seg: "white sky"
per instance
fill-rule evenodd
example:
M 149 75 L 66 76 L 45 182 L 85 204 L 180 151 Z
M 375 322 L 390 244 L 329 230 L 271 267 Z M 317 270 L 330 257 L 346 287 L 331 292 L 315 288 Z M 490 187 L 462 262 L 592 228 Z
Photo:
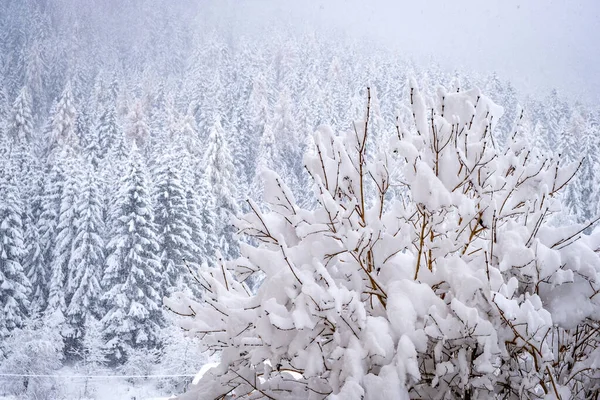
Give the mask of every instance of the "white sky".
M 496 71 L 500 77 L 511 80 L 517 87 L 527 93 L 541 91 L 546 94 L 551 88 L 557 88 L 565 95 L 587 101 L 600 101 L 600 0 L 372 0 L 320 0 L 320 4 L 309 12 L 324 22 L 330 23 L 360 35 L 374 35 L 378 40 L 391 42 L 416 60 L 427 60 L 431 56 L 443 66 L 485 73 Z M 300 0 L 298 7 L 306 7 L 307 3 Z

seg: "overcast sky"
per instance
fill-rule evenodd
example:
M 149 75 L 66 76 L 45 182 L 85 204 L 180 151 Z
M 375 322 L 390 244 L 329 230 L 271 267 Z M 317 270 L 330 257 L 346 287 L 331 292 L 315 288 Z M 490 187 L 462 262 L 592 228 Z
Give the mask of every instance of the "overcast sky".
M 537 91 L 548 92 L 554 86 L 570 97 L 580 97 L 588 101 L 600 101 L 600 0 L 367 0 L 323 0 L 315 12 L 322 21 L 330 21 L 360 35 L 371 34 L 382 41 L 388 41 L 418 60 L 428 60 L 430 55 L 447 67 L 487 73 L 495 71 L 502 77 L 510 80 L 519 88 L 529 93 Z

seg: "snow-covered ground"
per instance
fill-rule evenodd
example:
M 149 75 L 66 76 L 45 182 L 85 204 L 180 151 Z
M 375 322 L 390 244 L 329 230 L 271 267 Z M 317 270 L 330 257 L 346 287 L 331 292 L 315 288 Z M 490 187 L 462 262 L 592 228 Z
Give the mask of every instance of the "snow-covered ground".
M 45 379 L 53 379 L 57 392 L 48 395 L 47 400 L 164 400 L 172 398 L 176 395 L 164 387 L 164 378 L 129 378 L 110 377 L 105 374 L 93 374 L 97 377 L 84 378 L 82 374 L 69 368 L 63 368 L 58 372 L 56 377 Z M 0 400 L 20 400 L 32 398 L 25 395 L 19 396 L 2 396 L 3 381 L 0 379 Z M 185 378 L 191 382 L 193 377 Z

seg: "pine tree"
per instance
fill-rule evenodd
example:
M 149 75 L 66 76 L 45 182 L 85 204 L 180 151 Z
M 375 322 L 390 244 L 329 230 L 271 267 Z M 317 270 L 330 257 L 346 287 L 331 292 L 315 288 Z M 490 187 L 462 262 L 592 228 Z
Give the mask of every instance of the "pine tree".
M 1 79 L 0 80 L 0 138 L 4 143 L 5 139 L 5 135 L 8 129 L 9 105 L 7 91 L 6 93 L 6 88 Z
M 304 171 L 301 161 L 302 147 L 305 139 L 300 135 L 293 111 L 289 90 L 285 89 L 280 94 L 280 96 L 274 108 L 274 112 L 272 122 L 272 129 L 277 141 L 277 151 L 274 155 L 273 163 L 277 166 L 277 171 L 290 182 L 290 187 L 301 187 Z
M 110 155 L 118 140 L 121 132 L 117 119 L 117 94 L 111 91 L 100 99 L 99 106 L 98 117 L 95 125 L 99 143 L 99 158 L 104 160 Z M 116 86 L 113 90 L 117 91 Z
M 107 342 L 108 356 L 112 363 L 122 363 L 126 361 L 129 351 L 136 348 L 155 348 L 160 344 L 159 329 L 163 324 L 163 318 L 160 306 L 160 281 L 161 267 L 158 252 L 159 248 L 145 167 L 141 160 L 141 156 L 135 144 L 132 148 L 126 172 L 121 181 L 119 194 L 115 200 L 117 207 L 111 239 L 107 245 L 107 260 L 101 285 L 108 290 L 102 298 L 107 311 L 102 320 L 102 332 Z
M 75 290 L 76 283 L 73 279 L 76 271 L 69 269 L 69 261 L 72 255 L 73 245 L 75 238 L 75 203 L 80 185 L 80 171 L 78 163 L 64 151 L 61 158 L 65 163 L 66 170 L 71 172 L 66 177 L 61 194 L 56 223 L 55 235 L 53 239 L 51 262 L 51 272 L 48 305 L 46 313 L 64 321 L 67 306 Z
M 144 111 L 142 102 L 139 100 L 134 103 L 128 117 L 128 127 L 126 131 L 126 138 L 130 143 L 134 143 L 140 150 L 145 149 L 147 143 L 150 137 L 150 129 L 146 121 L 146 117 Z
M 191 239 L 190 246 L 186 260 L 199 264 L 206 259 L 205 247 L 206 237 L 202 221 L 202 214 L 204 207 L 202 200 L 202 196 L 206 195 L 206 188 L 204 185 L 204 176 L 198 173 L 192 166 L 194 161 L 189 154 L 182 150 L 181 174 L 183 187 L 185 192 L 185 201 L 187 209 L 187 220 L 185 224 L 190 230 Z M 189 272 L 186 266 L 186 274 L 190 279 Z M 196 286 L 195 282 L 192 287 Z
M 581 145 L 586 143 L 584 134 L 585 130 L 585 120 L 583 117 L 581 107 L 575 107 L 569 119 L 568 129 L 564 132 L 561 143 L 562 153 L 567 160 L 572 161 L 578 161 L 585 157 L 586 153 L 581 151 Z M 582 197 L 583 191 L 584 180 L 589 178 L 593 165 L 584 160 L 583 161 L 588 168 L 586 177 L 584 179 L 582 174 L 579 174 L 567 188 L 564 198 L 567 209 L 575 221 L 581 222 L 585 220 L 586 216 L 584 215 L 582 206 L 587 200 Z
M 23 201 L 27 201 L 33 194 L 32 190 L 37 172 L 33 167 L 34 163 L 31 152 L 31 147 L 33 131 L 33 118 L 31 108 L 31 100 L 27 88 L 23 88 L 20 92 L 13 105 L 12 111 L 10 115 L 7 138 L 9 151 L 7 156 L 11 161 L 8 167 L 12 170 L 12 176 L 16 177 L 16 182 Z
M 217 70 L 206 84 L 207 86 L 204 92 L 204 96 L 203 101 L 199 101 L 197 102 L 200 106 L 198 110 L 198 116 L 196 117 L 198 121 L 198 131 L 201 139 L 208 138 L 215 123 L 215 116 L 223 116 L 223 86 L 220 75 Z
M 582 167 L 576 180 L 581 191 L 580 195 L 583 200 L 578 206 L 579 210 L 580 222 L 585 222 L 599 216 L 597 213 L 598 204 L 600 201 L 600 193 L 598 189 L 598 184 L 600 176 L 600 158 L 598 153 L 600 150 L 600 141 L 598 137 L 598 131 L 597 127 L 590 115 L 586 115 L 585 123 L 583 127 L 581 149 L 581 153 L 585 155 L 582 163 Z
M 70 328 L 68 336 L 71 340 L 68 346 L 75 349 L 80 348 L 85 332 L 87 318 L 98 316 L 101 310 L 98 304 L 101 296 L 100 282 L 102 273 L 101 267 L 104 263 L 104 244 L 101 234 L 103 230 L 102 200 L 100 196 L 96 174 L 89 165 L 87 173 L 78 191 L 77 199 L 74 205 L 74 237 L 72 243 L 72 249 L 67 267 L 69 274 L 69 283 L 72 293 L 66 311 L 67 322 Z
M 76 110 L 74 106 L 74 102 L 72 93 L 71 84 L 67 83 L 56 106 L 55 111 L 52 117 L 50 128 L 50 137 L 46 139 L 46 154 L 51 159 L 61 152 L 64 147 L 70 147 L 76 150 L 79 146 L 79 142 L 76 130 Z
M 277 143 L 270 124 L 267 124 L 260 139 L 260 142 L 257 161 L 254 175 L 251 187 L 252 187 L 252 198 L 262 198 L 262 189 L 263 183 L 262 176 L 262 172 L 265 168 L 272 169 L 276 169 L 275 161 L 275 157 L 277 153 Z
M 32 139 L 33 124 L 33 120 L 31 106 L 31 102 L 28 90 L 25 86 L 20 92 L 13 105 L 8 128 L 8 136 L 15 144 L 20 143 L 30 143 Z
M 232 255 L 236 253 L 235 243 L 233 237 L 234 230 L 230 222 L 232 216 L 237 215 L 239 208 L 237 201 L 236 171 L 233 162 L 227 139 L 218 117 L 215 117 L 215 121 L 210 133 L 207 150 L 205 155 L 204 162 L 206 166 L 205 177 L 208 188 L 212 195 L 212 199 L 206 199 L 207 204 L 214 200 L 218 228 L 217 233 L 218 238 L 223 237 L 228 248 L 221 251 L 225 254 Z
M 31 308 L 35 313 L 45 309 L 48 295 L 48 269 L 45 260 L 39 228 L 39 220 L 30 213 L 25 230 L 25 236 L 26 254 L 24 258 L 23 265 L 31 285 Z M 37 193 L 36 198 L 41 197 Z
M 5 173 L 0 172 L 0 219 L 0 338 L 4 338 L 14 329 L 22 326 L 29 311 L 29 303 L 28 296 L 30 292 L 30 283 L 22 266 L 22 262 L 25 255 L 24 234 L 21 216 L 23 212 L 22 204 L 19 199 L 16 186 Z
M 243 143 L 237 144 L 239 150 L 235 157 L 242 159 L 242 163 L 243 169 L 241 170 L 245 175 L 247 181 L 251 183 L 254 176 L 258 158 L 260 154 L 257 150 L 259 145 L 260 138 L 263 136 L 269 120 L 269 109 L 268 90 L 266 80 L 261 73 L 253 80 L 252 87 L 247 103 L 246 111 L 247 117 L 247 124 L 241 132 L 243 136 Z M 249 187 L 253 188 L 254 184 Z
M 40 246 L 41 252 L 40 257 L 44 262 L 48 271 L 53 264 L 55 240 L 61 202 L 66 179 L 65 162 L 62 157 L 58 157 L 54 162 L 49 165 L 49 170 L 44 174 L 43 187 L 42 192 L 39 194 L 40 214 L 38 221 L 38 228 L 40 239 Z
M 183 259 L 192 260 L 194 253 L 192 239 L 192 227 L 189 223 L 191 218 L 187 204 L 186 192 L 183 185 L 173 150 L 167 148 L 166 153 L 159 162 L 155 179 L 156 183 L 154 193 L 155 222 L 158 229 L 159 251 L 162 264 L 162 279 L 161 283 L 162 293 L 172 292 L 175 288 L 183 290 L 183 278 L 188 275 Z
M 201 212 L 201 222 L 204 234 L 204 247 L 203 252 L 206 259 L 202 261 L 212 262 L 220 245 L 220 233 L 217 228 L 219 224 L 218 216 L 214 194 L 211 190 L 207 189 L 202 192 L 204 193 L 201 198 L 202 207 Z

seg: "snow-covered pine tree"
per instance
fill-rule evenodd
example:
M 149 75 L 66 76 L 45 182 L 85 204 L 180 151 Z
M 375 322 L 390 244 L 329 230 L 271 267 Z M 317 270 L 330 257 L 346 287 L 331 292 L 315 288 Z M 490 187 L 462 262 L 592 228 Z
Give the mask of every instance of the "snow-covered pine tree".
M 598 136 L 599 131 L 596 123 L 595 127 L 592 118 L 586 116 L 586 121 L 583 130 L 582 143 L 579 143 L 581 153 L 586 154 L 581 167 L 581 171 L 577 177 L 576 181 L 578 181 L 580 190 L 580 195 L 583 200 L 578 206 L 579 222 L 583 222 L 588 221 L 598 216 L 598 205 L 600 201 L 600 193 L 598 187 L 600 180 L 600 158 L 598 153 L 600 150 L 600 140 Z
M 577 163 L 562 167 L 561 160 L 530 156 L 525 140 L 517 138 L 504 149 L 495 148 L 491 126 L 502 115 L 502 109 L 476 90 L 449 93 L 441 88 L 436 99 L 424 99 L 413 81 L 410 85 L 411 129 L 399 121 L 397 137 L 389 137 L 388 151 L 372 161 L 365 156 L 371 135 L 368 106 L 365 119 L 354 124 L 355 129 L 337 135 L 324 126 L 315 135 L 315 151 L 305 155 L 305 164 L 313 179 L 318 206 L 312 210 L 299 207 L 287 186 L 274 171 L 264 172 L 266 209 L 251 202 L 251 211 L 239 219 L 236 226 L 258 244 L 241 244 L 241 257 L 203 269 L 200 280 L 205 291 L 201 303 L 176 293 L 165 302 L 175 312 L 190 318 L 180 325 L 202 339 L 203 349 L 220 353 L 220 364 L 208 372 L 185 398 L 235 396 L 298 399 L 427 399 L 439 396 L 449 399 L 502 397 L 508 399 L 594 397 L 600 388 L 600 375 L 597 366 L 600 338 L 596 317 L 600 312 L 600 257 L 594 251 L 600 243 L 600 234 L 583 238 L 581 225 L 551 227 L 545 220 L 560 209 L 557 195 L 577 170 Z M 243 281 L 256 272 L 266 277 L 255 295 L 250 292 Z M 394 185 L 405 185 L 408 197 L 391 199 L 385 194 Z M 403 181 L 389 181 L 398 168 Z
M 239 207 L 237 201 L 237 176 L 229 145 L 219 118 L 216 114 L 209 136 L 207 149 L 204 158 L 206 185 L 212 199 L 205 199 L 207 207 L 213 199 L 216 214 L 217 238 L 225 238 L 225 244 L 227 248 L 221 250 L 223 254 L 234 256 L 237 252 L 237 247 L 233 237 L 234 233 L 234 229 L 230 221 L 232 216 L 238 215 Z M 207 209 L 207 212 L 212 212 Z
M 128 126 L 125 133 L 128 142 L 133 143 L 141 150 L 145 149 L 145 148 L 150 136 L 150 129 L 147 123 L 142 100 L 137 100 L 133 105 L 128 117 Z
M 139 348 L 152 349 L 160 345 L 159 331 L 164 322 L 160 302 L 160 285 L 161 267 L 158 251 L 159 247 L 151 201 L 149 184 L 140 152 L 134 143 L 125 173 L 121 180 L 119 193 L 115 201 L 117 205 L 114 224 L 107 247 L 107 259 L 101 286 L 107 289 L 103 297 L 104 306 L 107 311 L 102 320 L 102 332 L 107 342 L 108 358 L 112 364 L 121 364 L 127 361 L 129 350 Z
M 31 106 L 31 102 L 28 89 L 25 86 L 19 93 L 18 97 L 14 101 L 8 127 L 8 136 L 15 144 L 22 142 L 28 143 L 32 141 L 33 121 Z
M 179 131 L 176 138 L 171 138 L 175 141 L 180 144 L 181 149 L 186 152 L 188 157 L 195 159 L 201 155 L 201 147 L 199 139 L 197 125 L 194 116 L 194 104 L 190 104 L 185 115 L 183 115 L 179 124 Z
M 246 124 L 241 132 L 245 136 L 241 148 L 245 150 L 243 154 L 239 154 L 243 159 L 242 163 L 244 167 L 243 171 L 249 184 L 250 192 L 254 188 L 253 179 L 257 162 L 259 156 L 258 147 L 260 139 L 263 135 L 269 119 L 269 108 L 268 89 L 266 79 L 262 74 L 258 74 L 253 80 L 245 112 L 243 116 Z
M 38 200 L 41 199 L 41 193 L 37 193 L 31 203 L 30 210 L 26 220 L 28 221 L 25 227 L 25 236 L 24 236 L 26 252 L 23 262 L 23 266 L 31 285 L 31 294 L 30 298 L 32 312 L 39 312 L 45 309 L 48 295 L 48 286 L 49 270 L 44 258 L 44 254 L 39 227 L 39 215 L 42 210 L 41 205 Z
M 201 203 L 200 216 L 201 225 L 203 229 L 204 236 L 203 247 L 203 253 L 206 261 L 213 260 L 220 245 L 220 231 L 218 231 L 219 224 L 218 211 L 216 207 L 216 202 L 214 193 L 204 185 L 202 185 L 205 189 L 200 199 Z
M 196 118 L 198 122 L 198 131 L 201 139 L 205 139 L 209 137 L 215 123 L 215 116 L 221 117 L 223 113 L 223 86 L 220 75 L 217 70 L 208 79 L 209 74 L 205 75 L 202 82 L 205 86 L 202 100 L 196 100 L 196 102 L 199 106 L 196 113 Z
M 548 134 L 550 141 L 549 146 L 551 147 L 558 143 L 565 130 L 569 127 L 566 123 L 569 119 L 569 116 L 576 110 L 571 110 L 568 103 L 562 99 L 560 95 L 556 89 L 553 89 L 547 99 L 546 97 L 541 105 L 540 114 L 548 129 Z M 574 108 L 578 108 L 577 104 Z
M 0 221 L 0 338 L 4 338 L 9 335 L 11 331 L 22 326 L 29 313 L 29 305 L 30 283 L 22 266 L 22 262 L 25 255 L 24 230 L 22 222 L 23 206 L 20 200 L 17 186 L 9 176 L 3 170 L 0 174 Z
M 184 260 L 193 260 L 195 246 L 192 242 L 192 227 L 189 223 L 191 218 L 187 204 L 187 198 L 180 174 L 180 168 L 173 148 L 168 148 L 157 164 L 157 170 L 155 175 L 154 198 L 155 222 L 158 230 L 159 254 L 162 263 L 161 282 L 161 295 L 177 290 L 184 290 L 189 274 L 184 264 Z
M 258 155 L 255 169 L 255 173 L 252 181 L 251 190 L 251 198 L 262 198 L 263 191 L 262 172 L 265 169 L 274 169 L 275 165 L 274 164 L 275 156 L 277 153 L 277 143 L 270 124 L 266 124 L 262 133 L 260 140 Z
M 14 178 L 23 201 L 26 201 L 33 194 L 33 190 L 36 173 L 33 169 L 33 163 L 31 151 L 31 147 L 33 132 L 33 119 L 31 107 L 31 102 L 28 90 L 25 86 L 20 92 L 13 104 L 12 110 L 9 117 L 7 133 L 7 145 L 9 150 L 6 157 L 12 161 L 5 167 L 12 170 L 11 174 Z
M 8 97 L 5 86 L 2 80 L 0 78 L 0 137 L 5 142 L 5 135 L 8 129 L 9 104 Z
M 294 108 L 292 106 L 290 92 L 284 88 L 281 92 L 278 100 L 274 107 L 272 119 L 272 130 L 276 140 L 277 146 L 277 150 L 274 155 L 273 164 L 277 166 L 276 170 L 290 183 L 290 187 L 306 187 L 306 173 L 300 161 L 302 156 L 305 139 L 303 135 L 307 133 L 301 130 L 295 118 Z M 303 203 L 307 200 L 305 191 L 298 192 L 299 198 L 299 202 Z
M 78 148 L 79 142 L 76 130 L 76 111 L 73 99 L 71 84 L 67 83 L 63 91 L 55 108 L 55 113 L 53 114 L 50 127 L 50 137 L 46 138 L 46 149 L 45 153 L 51 161 L 65 147 Z
M 585 128 L 585 120 L 582 114 L 581 107 L 574 107 L 569 119 L 568 128 L 561 134 L 561 151 L 565 158 L 570 161 L 575 161 L 586 162 L 585 155 L 581 150 L 581 145 L 587 142 L 584 136 Z M 564 194 L 564 200 L 566 207 L 574 221 L 579 222 L 584 221 L 586 217 L 584 214 L 582 205 L 587 201 L 582 197 L 583 193 L 584 179 L 580 173 L 567 188 Z
M 34 274 L 39 276 L 42 282 L 38 282 L 38 278 L 33 280 L 35 293 L 37 294 L 41 291 L 42 296 L 37 298 L 40 306 L 46 310 L 47 306 L 49 287 L 48 283 L 43 286 L 43 282 L 48 282 L 52 273 L 52 269 L 54 253 L 55 239 L 60 211 L 61 200 L 66 178 L 63 161 L 58 157 L 49 167 L 48 172 L 44 174 L 44 179 L 42 192 L 38 194 L 40 207 L 40 215 L 37 221 L 37 226 L 39 237 L 40 254 L 37 259 L 43 260 L 43 266 L 39 263 L 31 263 L 30 268 L 35 268 L 39 270 Z
M 89 127 L 87 133 L 85 145 L 83 152 L 84 157 L 87 163 L 95 170 L 99 169 L 103 159 L 100 158 L 102 151 L 100 147 L 100 138 L 98 132 L 95 127 Z
M 101 236 L 103 229 L 103 208 L 102 199 L 98 186 L 97 174 L 91 165 L 87 165 L 85 176 L 79 183 L 80 185 L 74 206 L 73 226 L 74 230 L 70 256 L 67 266 L 69 273 L 70 298 L 67 305 L 65 317 L 69 327 L 67 336 L 68 340 L 66 344 L 69 350 L 79 351 L 86 335 L 85 330 L 88 319 L 97 317 L 100 313 L 99 301 L 102 295 L 100 284 L 104 262 L 104 242 Z
M 99 158 L 102 159 L 106 163 L 108 162 L 107 158 L 111 153 L 116 144 L 121 133 L 117 118 L 118 85 L 115 81 L 111 86 L 112 90 L 105 94 L 100 99 L 98 106 L 98 117 L 95 125 L 99 143 Z
M 56 227 L 52 242 L 52 250 L 50 266 L 51 270 L 49 286 L 48 304 L 46 310 L 46 315 L 56 321 L 64 321 L 67 307 L 78 283 L 73 278 L 78 272 L 70 268 L 69 261 L 71 259 L 75 237 L 75 220 L 76 216 L 75 205 L 78 192 L 81 186 L 81 175 L 82 171 L 79 162 L 71 152 L 69 148 L 64 148 L 56 161 L 64 163 L 65 170 L 70 172 L 66 174 L 64 184 L 62 188 L 56 221 Z M 65 326 L 66 330 L 61 332 L 66 336 L 71 336 L 69 327 Z
M 189 260 L 200 264 L 206 257 L 205 249 L 206 234 L 203 227 L 202 216 L 204 205 L 201 199 L 207 194 L 205 183 L 204 176 L 198 167 L 192 168 L 197 165 L 198 161 L 196 157 L 197 153 L 191 155 L 188 151 L 188 148 L 184 139 L 180 147 L 180 156 L 181 158 L 180 169 L 182 185 L 185 192 L 185 202 L 187 210 L 187 220 L 185 224 L 190 230 L 190 239 L 188 247 L 187 256 Z M 186 266 L 186 273 L 189 272 Z

